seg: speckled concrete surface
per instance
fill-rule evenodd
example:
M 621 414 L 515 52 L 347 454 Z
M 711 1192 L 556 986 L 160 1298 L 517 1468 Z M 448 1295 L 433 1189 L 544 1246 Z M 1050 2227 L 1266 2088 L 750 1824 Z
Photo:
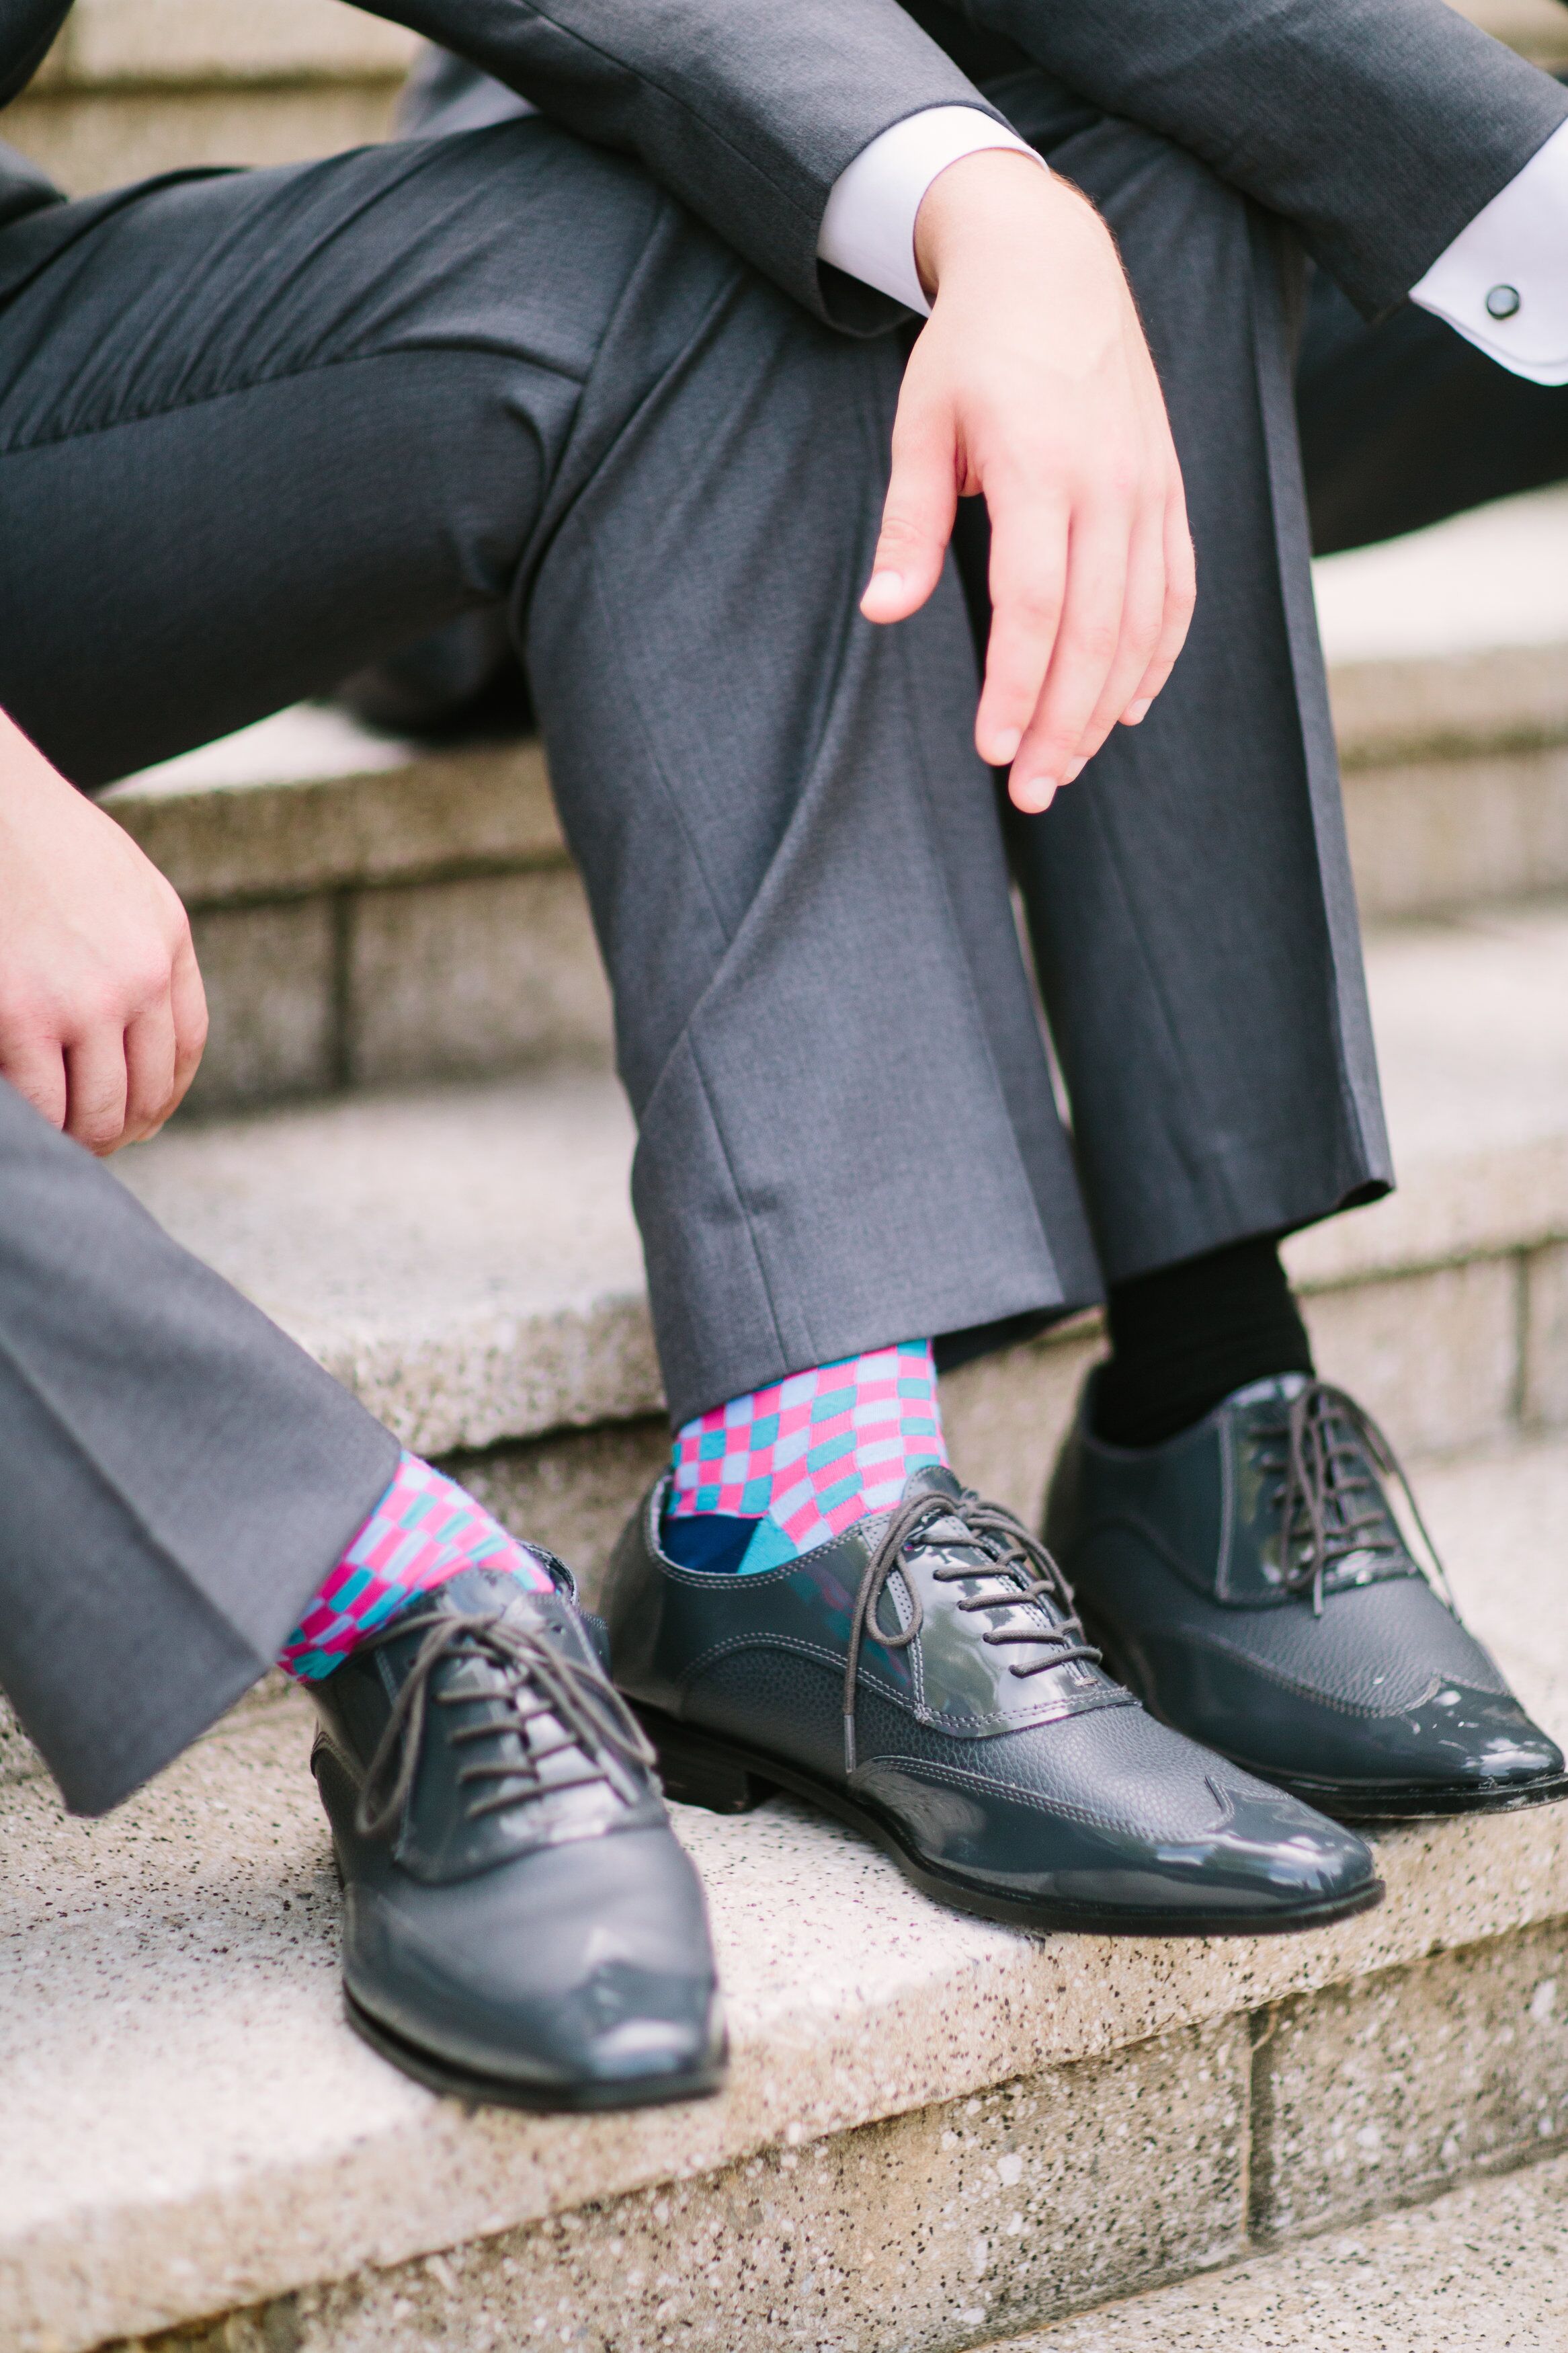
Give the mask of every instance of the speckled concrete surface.
M 1449 2193 L 1433 2203 L 1198 2279 L 1081 2316 L 994 2349 L 992 2353 L 1558 2353 L 1568 2341 L 1568 2158 Z
M 850 1835 L 782 1802 L 740 1820 L 683 1811 L 680 1820 L 710 1892 L 737 2044 L 733 2083 L 722 2098 L 689 2108 L 587 2121 L 465 2114 L 397 2077 L 352 2039 L 338 2016 L 337 1907 L 322 1825 L 305 1769 L 305 1708 L 276 1707 L 202 1746 L 120 1814 L 96 1825 L 66 1820 L 39 1781 L 0 1792 L 0 2341 L 39 2353 L 49 2335 L 72 2348 L 497 2233 L 547 2214 L 961 2098 L 1067 2061 L 1092 2057 L 1568 1915 L 1568 1809 L 1411 1829 L 1382 1844 L 1390 1900 L 1381 1911 L 1327 1933 L 1258 1942 L 1171 1943 L 1024 1936 L 939 1910 Z M 1426 1488 L 1435 1525 L 1477 1623 L 1550 1724 L 1568 1731 L 1562 1528 L 1568 1494 L 1568 1449 L 1559 1446 L 1440 1472 Z
M 1255 2227 L 1260 2235 L 1289 2239 L 1431 2193 L 1485 2166 L 1531 2161 L 1568 2139 L 1568 1921 L 1559 1920 L 1505 1942 L 1468 1948 L 1279 2006 L 1259 2029 L 1251 2188 Z
M 531 739 L 439 752 L 372 733 L 333 709 L 302 704 L 110 788 L 104 802 L 191 904 L 207 905 L 286 893 L 355 887 L 447 873 L 566 863 L 541 748 Z
M 581 2353 L 759 2353 L 859 2348 L 891 2353 L 946 2353 L 1001 2327 L 1022 2327 L 1103 2292 L 1239 2253 L 1245 2232 L 1247 2042 L 1245 2021 L 1232 2020 L 899 2118 L 875 2130 L 758 2155 L 702 2181 L 661 2186 L 388 2272 L 366 2273 L 180 2340 L 195 2353 L 268 2353 L 269 2330 L 294 2353 L 463 2353 L 545 2339 Z
M 1568 1232 L 1568 1034 L 1560 1013 L 1568 997 L 1568 907 L 1546 905 L 1494 911 L 1378 932 L 1369 940 L 1367 964 L 1383 1087 L 1401 1189 L 1384 1202 L 1341 1217 L 1296 1238 L 1288 1249 L 1294 1274 L 1310 1284 L 1339 1283 L 1357 1274 L 1400 1265 L 1437 1263 L 1489 1250 L 1538 1243 Z

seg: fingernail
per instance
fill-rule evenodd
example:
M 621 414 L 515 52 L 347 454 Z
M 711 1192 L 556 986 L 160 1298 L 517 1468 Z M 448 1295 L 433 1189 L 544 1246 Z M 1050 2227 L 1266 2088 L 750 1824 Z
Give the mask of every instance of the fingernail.
M 1141 723 L 1152 707 L 1152 698 L 1144 698 L 1137 701 L 1129 705 L 1124 716 L 1124 723 L 1134 725 Z
M 1005 730 L 991 739 L 990 765 L 996 766 L 1009 765 L 1017 754 L 1022 739 L 1022 730 Z
M 1019 798 L 1026 812 L 1043 813 L 1050 805 L 1058 787 L 1057 779 L 1047 776 L 1030 779 L 1021 789 Z
M 901 591 L 904 584 L 902 575 L 892 570 L 885 569 L 875 572 L 868 582 L 865 594 L 868 597 L 879 587 L 895 594 Z
M 1065 784 L 1069 785 L 1077 779 L 1088 764 L 1087 758 L 1078 758 L 1069 763 L 1066 769 L 1063 780 Z

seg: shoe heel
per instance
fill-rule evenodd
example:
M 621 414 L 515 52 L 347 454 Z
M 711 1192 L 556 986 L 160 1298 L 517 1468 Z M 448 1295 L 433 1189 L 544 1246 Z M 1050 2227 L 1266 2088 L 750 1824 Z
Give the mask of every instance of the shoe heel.
M 667 1798 L 673 1802 L 695 1805 L 722 1814 L 739 1814 L 752 1810 L 773 1794 L 773 1785 L 750 1771 L 704 1735 L 653 1710 L 638 1707 L 636 1712 L 657 1752 L 658 1774 Z

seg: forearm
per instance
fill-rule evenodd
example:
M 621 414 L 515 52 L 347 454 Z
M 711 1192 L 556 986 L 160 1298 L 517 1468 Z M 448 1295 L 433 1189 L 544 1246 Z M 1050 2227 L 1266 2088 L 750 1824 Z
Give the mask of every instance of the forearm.
M 961 0 L 960 15 L 1002 35 L 1107 111 L 1142 122 L 1189 149 L 1226 179 L 1296 225 L 1309 248 L 1370 316 L 1401 301 L 1437 258 L 1568 117 L 1568 93 L 1437 0 L 1213 0 L 1181 6 L 1172 0 Z
M 657 179 L 797 300 L 850 330 L 876 331 L 898 315 L 881 295 L 819 269 L 816 241 L 831 191 L 847 166 L 889 127 L 922 110 L 953 104 L 986 105 L 962 72 L 892 0 L 362 0 L 374 13 L 405 23 L 479 65 L 584 137 L 636 156 Z

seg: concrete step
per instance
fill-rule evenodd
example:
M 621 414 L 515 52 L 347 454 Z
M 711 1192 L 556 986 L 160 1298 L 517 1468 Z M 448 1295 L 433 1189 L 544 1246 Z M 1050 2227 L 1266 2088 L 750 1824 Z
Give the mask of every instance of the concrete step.
M 1344 770 L 1347 816 L 1363 913 L 1376 921 L 1568 886 L 1568 493 L 1559 489 L 1504 501 L 1393 542 L 1320 561 L 1314 570 Z
M 1449 0 L 1460 13 L 1551 71 L 1568 64 L 1568 22 L 1556 0 Z
M 386 2353 L 545 2344 L 610 2353 L 858 2348 L 860 2353 L 943 2353 L 1446 2190 L 1474 2174 L 1555 2154 L 1568 2135 L 1568 1809 L 1408 1829 L 1379 1842 L 1390 1897 L 1380 1912 L 1329 1932 L 1259 1942 L 1169 1943 L 1029 1936 L 973 1923 L 927 1903 L 858 1840 L 783 1800 L 741 1820 L 681 1810 L 679 1824 L 708 1884 L 735 2039 L 732 2084 L 717 2102 L 580 2121 L 463 2112 L 383 2067 L 342 2026 L 336 1990 L 338 1898 L 306 1765 L 306 1708 L 294 1697 L 231 1724 L 107 1822 L 69 1821 L 39 1780 L 0 1788 L 5 1869 L 0 1875 L 0 2341 L 20 2353 L 62 2353 L 173 2327 L 206 2353 Z M 1428 1471 L 1423 1493 L 1465 1607 L 1539 1715 L 1568 1736 L 1568 1629 L 1560 1529 L 1568 1505 L 1568 1451 L 1561 1440 L 1508 1447 Z
M 417 42 L 408 30 L 334 0 L 259 0 L 237 12 L 226 0 L 78 0 L 58 43 L 25 97 L 6 111 L 4 134 L 72 195 L 87 195 L 173 169 L 204 164 L 279 164 L 325 154 L 386 136 L 396 95 Z
M 211 1042 L 190 1102 L 195 1109 L 562 1062 L 606 1066 L 610 1050 L 609 1000 L 580 884 L 565 853 L 539 746 L 530 739 L 443 753 L 374 735 L 333 709 L 301 706 L 110 790 L 105 803 L 174 882 L 190 908 L 212 1016 Z
M 438 752 L 371 733 L 330 708 L 300 707 L 115 787 L 106 802 L 177 886 L 192 910 L 213 1016 L 212 1041 L 191 1103 L 208 1110 L 365 1085 L 608 1059 L 609 1008 L 582 894 L 563 848 L 539 745 L 525 741 Z M 1363 913 L 1374 922 L 1568 887 L 1568 498 L 1551 492 L 1318 567 L 1343 758 L 1351 838 Z
M 1445 2195 L 1418 2210 L 1388 2215 L 1351 2233 L 1335 2232 L 1221 2272 L 1100 2308 L 995 2349 L 994 2353 L 1552 2353 L 1568 2342 L 1568 2160 L 1559 2158 Z

